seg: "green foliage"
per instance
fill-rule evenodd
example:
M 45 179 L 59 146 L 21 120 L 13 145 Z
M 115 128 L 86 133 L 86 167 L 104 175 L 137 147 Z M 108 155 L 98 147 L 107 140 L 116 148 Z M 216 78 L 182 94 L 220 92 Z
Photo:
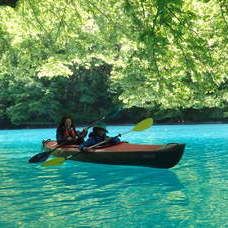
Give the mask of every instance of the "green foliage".
M 223 0 L 207 1 L 189 0 L 185 1 L 181 0 L 126 0 L 112 1 L 79 0 L 75 1 L 63 0 L 52 1 L 20 0 L 16 9 L 0 5 L 0 81 L 1 85 L 0 98 L 0 119 L 9 120 L 14 124 L 20 125 L 28 121 L 39 121 L 56 122 L 63 114 L 72 113 L 79 121 L 85 121 L 107 112 L 114 105 L 126 108 L 142 108 L 147 112 L 153 110 L 161 113 L 162 118 L 170 118 L 177 116 L 185 110 L 226 110 L 228 102 L 228 80 L 227 49 L 228 9 L 227 2 Z M 166 117 L 165 110 L 172 112 L 171 117 Z

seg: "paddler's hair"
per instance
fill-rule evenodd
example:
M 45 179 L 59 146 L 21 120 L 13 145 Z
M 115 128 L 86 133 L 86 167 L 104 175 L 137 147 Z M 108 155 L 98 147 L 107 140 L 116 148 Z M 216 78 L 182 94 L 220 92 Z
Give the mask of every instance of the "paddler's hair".
M 71 127 L 75 128 L 73 127 L 75 127 L 74 122 L 71 116 L 66 116 L 62 117 L 62 118 L 58 126 L 59 127 L 64 127 L 65 125 L 66 120 L 69 119 L 71 120 Z

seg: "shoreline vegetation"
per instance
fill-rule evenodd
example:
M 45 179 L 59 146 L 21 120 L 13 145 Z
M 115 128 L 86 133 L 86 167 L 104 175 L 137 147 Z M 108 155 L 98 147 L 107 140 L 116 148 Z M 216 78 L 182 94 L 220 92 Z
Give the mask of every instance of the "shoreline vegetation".
M 194 125 L 198 124 L 202 125 L 207 124 L 228 124 L 228 120 L 220 120 L 216 121 L 182 121 L 173 122 L 169 121 L 165 122 L 154 122 L 154 126 L 165 125 Z M 6 128 L 4 128 L 0 127 L 0 130 L 14 130 L 33 129 L 43 129 L 56 128 L 57 126 L 58 125 L 53 123 L 51 124 L 42 124 L 44 125 L 38 124 L 34 124 L 23 126 L 13 126 Z M 110 126 L 126 126 L 133 125 L 136 123 L 132 122 L 124 123 L 122 121 L 121 123 L 107 122 L 107 125 Z M 88 124 L 80 124 L 80 123 L 75 126 L 78 128 L 88 127 Z
M 28 116 L 24 121 L 14 122 L 7 118 L 3 119 L 0 118 L 0 129 L 31 129 L 52 128 L 56 128 L 60 120 L 64 116 L 70 116 L 74 121 L 76 127 L 84 127 L 89 126 L 92 122 L 103 118 L 102 122 L 104 122 L 108 125 L 119 126 L 131 125 L 151 116 L 154 120 L 154 125 L 181 125 L 204 124 L 228 124 L 228 113 L 226 109 L 210 109 L 206 108 L 198 110 L 189 109 L 187 110 L 158 110 L 138 108 L 136 107 L 128 109 L 121 109 L 115 106 L 110 113 L 110 109 L 99 113 L 95 113 L 75 112 L 63 113 L 61 114 L 58 112 L 50 119 L 32 117 Z
M 76 125 L 86 126 L 93 121 L 105 116 L 104 122 L 108 124 L 119 124 L 136 123 L 144 118 L 152 117 L 156 124 L 187 124 L 210 123 L 228 123 L 228 89 L 227 62 L 224 56 L 227 56 L 227 22 L 225 18 L 227 11 L 224 1 L 199 1 L 195 0 L 177 1 L 168 0 L 164 1 L 94 1 L 94 5 L 85 0 L 78 1 L 76 14 L 74 1 L 57 0 L 35 1 L 19 1 L 15 10 L 0 3 L 0 105 L 0 129 L 11 129 L 55 127 L 63 116 L 71 116 L 75 121 Z M 108 113 L 119 110 L 116 116 L 108 117 Z
M 128 109 L 120 108 L 119 109 L 117 105 L 112 107 L 114 108 L 103 111 L 98 107 L 96 114 L 91 112 L 86 113 L 82 111 L 73 112 L 72 109 L 68 114 L 67 112 L 61 113 L 58 112 L 50 118 L 45 119 L 44 116 L 40 117 L 32 115 L 25 118 L 22 114 L 20 118 L 24 117 L 24 121 L 13 121 L 8 118 L 0 118 L 0 129 L 31 129 L 52 128 L 56 128 L 59 122 L 63 116 L 70 116 L 74 120 L 76 127 L 84 127 L 88 126 L 93 122 L 97 120 L 103 119 L 102 121 L 109 125 L 119 126 L 130 125 L 138 122 L 145 118 L 152 117 L 155 125 L 177 125 L 206 124 L 224 124 L 228 123 L 228 113 L 226 109 L 217 108 L 207 108 L 196 110 L 192 109 L 180 110 L 171 110 L 147 109 L 135 107 Z M 50 115 L 47 111 L 45 115 Z M 101 111 L 98 113 L 99 109 Z

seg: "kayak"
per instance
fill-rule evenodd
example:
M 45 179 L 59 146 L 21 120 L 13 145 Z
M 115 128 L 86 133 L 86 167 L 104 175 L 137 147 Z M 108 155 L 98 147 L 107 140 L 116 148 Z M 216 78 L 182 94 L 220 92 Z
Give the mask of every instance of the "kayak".
M 67 159 L 78 161 L 104 164 L 121 165 L 146 166 L 148 167 L 161 168 L 171 168 L 178 164 L 184 152 L 185 144 L 176 143 L 172 143 L 161 145 L 150 145 L 132 144 L 125 142 L 121 142 L 117 144 L 95 149 L 93 152 L 80 152 L 77 145 L 65 145 L 55 150 L 51 155 L 58 157 L 63 157 Z M 43 141 L 43 146 L 45 151 L 49 151 L 54 149 L 58 145 L 56 141 L 46 140 L 48 141 Z

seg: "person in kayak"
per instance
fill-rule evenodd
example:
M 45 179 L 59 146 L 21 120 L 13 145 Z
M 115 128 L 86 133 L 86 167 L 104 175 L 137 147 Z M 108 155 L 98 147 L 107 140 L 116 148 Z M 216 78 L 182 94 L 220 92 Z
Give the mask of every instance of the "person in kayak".
M 72 118 L 68 116 L 64 116 L 66 117 L 63 117 L 59 124 L 58 128 L 57 126 L 56 135 L 57 143 L 60 144 L 78 144 L 78 145 L 84 142 L 84 139 L 87 134 L 87 129 L 83 129 L 83 131 L 81 132 L 76 130 L 73 122 Z
M 84 143 L 80 144 L 80 147 L 81 151 L 90 152 L 94 150 L 89 148 L 90 147 L 98 143 L 103 142 L 105 143 L 101 144 L 101 146 L 109 145 L 111 144 L 115 144 L 119 142 L 121 142 L 120 141 L 119 137 L 109 137 L 105 134 L 108 133 L 108 132 L 104 123 L 98 123 L 93 127 L 93 131 L 90 133 L 89 137 Z M 105 140 L 107 142 L 104 142 Z

